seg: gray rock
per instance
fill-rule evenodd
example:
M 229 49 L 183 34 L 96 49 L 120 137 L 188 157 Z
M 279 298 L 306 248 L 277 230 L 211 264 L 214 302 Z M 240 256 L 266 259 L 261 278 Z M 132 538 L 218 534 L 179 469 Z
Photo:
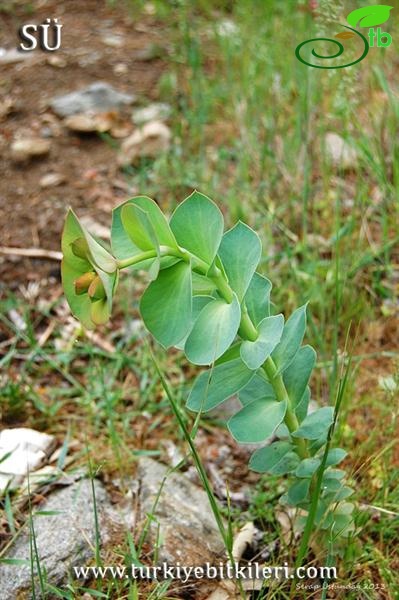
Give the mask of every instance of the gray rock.
M 58 116 L 65 117 L 79 113 L 94 112 L 103 112 L 114 109 L 119 109 L 134 102 L 136 96 L 121 93 L 105 82 L 97 82 L 78 91 L 57 97 L 51 101 L 50 105 L 52 109 Z
M 140 504 L 141 518 L 145 518 L 146 514 L 151 514 L 155 520 L 151 524 L 149 531 L 149 541 L 153 544 L 156 539 L 161 540 L 157 561 L 172 564 L 179 562 L 185 565 L 200 566 L 207 562 L 212 563 L 218 563 L 224 556 L 224 545 L 211 510 L 206 493 L 188 480 L 183 474 L 177 473 L 168 474 L 168 468 L 161 464 L 147 457 L 139 459 L 138 468 L 138 477 L 140 481 Z M 164 484 L 157 504 L 154 509 L 154 504 L 163 482 Z
M 57 511 L 57 514 L 37 514 L 33 516 L 33 525 L 40 564 L 42 572 L 46 571 L 47 581 L 54 585 L 66 582 L 72 566 L 86 566 L 93 558 L 93 549 L 96 543 L 92 488 L 90 479 L 82 479 L 72 484 L 52 493 L 46 502 L 36 510 L 40 511 Z M 10 600 L 16 598 L 30 598 L 32 590 L 31 584 L 29 527 L 27 523 L 24 530 L 19 536 L 7 554 L 7 559 L 21 559 L 27 561 L 27 565 L 0 564 L 0 600 Z M 95 481 L 95 494 L 100 526 L 101 542 L 106 542 L 117 523 L 117 518 L 112 507 L 106 490 L 99 481 Z M 39 584 L 36 589 L 36 595 L 41 593 Z

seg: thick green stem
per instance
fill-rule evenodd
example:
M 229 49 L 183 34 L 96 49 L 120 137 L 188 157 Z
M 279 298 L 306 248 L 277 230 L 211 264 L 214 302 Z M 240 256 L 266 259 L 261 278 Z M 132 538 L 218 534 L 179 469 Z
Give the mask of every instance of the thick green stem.
M 205 274 L 214 282 L 217 287 L 219 292 L 229 305 L 233 300 L 234 294 L 232 290 L 224 276 L 222 271 L 217 267 L 213 264 L 208 270 Z
M 176 256 L 186 260 L 191 260 L 200 272 L 214 282 L 221 296 L 229 303 L 233 301 L 234 293 L 220 268 L 215 265 L 210 266 L 200 259 L 183 248 L 172 248 L 165 246 L 160 246 L 160 256 Z M 287 402 L 287 409 L 284 421 L 288 429 L 291 433 L 299 428 L 299 424 L 294 411 L 281 374 L 277 375 L 277 369 L 273 360 L 270 356 L 265 362 L 263 366 L 269 380 L 275 391 L 277 400 Z M 249 316 L 244 302 L 243 301 L 241 320 L 239 330 L 240 337 L 245 340 L 254 341 L 258 338 L 258 332 L 251 320 Z M 124 260 L 117 261 L 118 267 L 123 268 L 134 265 L 151 258 L 155 258 L 157 254 L 156 250 L 150 250 Z M 298 454 L 302 459 L 309 456 L 306 440 L 299 438 L 292 438 L 297 448 Z
M 158 255 L 155 250 L 150 250 L 122 260 L 117 260 L 117 267 L 120 269 L 126 268 L 144 261 L 148 259 L 154 258 Z
M 121 269 L 138 264 L 152 258 L 156 258 L 158 255 L 157 249 L 153 249 L 135 255 L 126 259 L 117 260 L 117 267 Z M 159 251 L 159 256 L 172 256 L 180 258 L 184 260 L 188 260 L 187 253 L 179 249 L 172 248 L 167 246 L 160 246 Z
M 290 432 L 297 430 L 299 426 L 299 423 L 294 411 L 281 374 L 277 374 L 277 369 L 273 360 L 270 356 L 264 363 L 263 367 L 274 390 L 279 401 L 287 401 L 287 409 L 284 421 Z M 309 455 L 306 442 L 303 438 L 292 438 L 297 448 L 299 457 L 303 459 L 308 457 Z
M 248 314 L 247 309 L 243 302 L 242 308 L 241 323 L 240 321 L 239 335 L 244 339 L 251 341 L 255 341 L 258 337 L 258 332 L 256 328 L 252 322 Z

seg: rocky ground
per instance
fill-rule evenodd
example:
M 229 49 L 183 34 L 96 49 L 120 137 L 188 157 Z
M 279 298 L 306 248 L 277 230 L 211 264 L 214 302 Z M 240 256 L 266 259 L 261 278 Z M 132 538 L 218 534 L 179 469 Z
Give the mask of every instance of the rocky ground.
M 112 482 L 114 498 L 99 479 L 90 478 L 87 470 L 71 469 L 66 475 L 59 468 L 60 449 L 50 452 L 56 443 L 55 438 L 26 428 L 15 429 L 0 432 L 0 452 L 2 456 L 11 455 L 1 464 L 1 492 L 12 489 L 19 494 L 18 505 L 34 515 L 25 521 L 14 542 L 4 549 L 5 564 L 0 565 L 1 590 L 0 599 L 27 598 L 32 595 L 31 562 L 33 533 L 35 542 L 35 554 L 40 560 L 40 569 L 46 572 L 46 581 L 52 585 L 64 585 L 71 576 L 73 567 L 85 567 L 93 563 L 98 551 L 107 557 L 107 548 L 111 547 L 129 531 L 138 531 L 146 523 L 147 515 L 151 515 L 146 545 L 152 550 L 157 547 L 158 563 L 191 565 L 216 564 L 224 558 L 224 547 L 205 492 L 184 474 L 172 473 L 170 468 L 146 456 L 139 460 L 135 477 L 123 482 L 118 480 Z M 29 505 L 28 490 L 34 499 L 34 506 Z M 40 590 L 40 576 L 35 579 L 35 587 Z

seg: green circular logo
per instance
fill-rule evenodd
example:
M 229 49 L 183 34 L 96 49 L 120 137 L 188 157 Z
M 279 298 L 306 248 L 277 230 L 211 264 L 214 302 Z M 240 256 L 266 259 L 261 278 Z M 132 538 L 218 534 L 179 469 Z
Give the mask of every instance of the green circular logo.
M 338 49 L 336 53 L 327 56 L 319 54 L 313 47 L 311 54 L 318 59 L 325 60 L 336 58 L 342 55 L 345 49 L 342 43 L 334 39 L 326 38 L 315 38 L 308 40 L 306 40 L 297 46 L 295 50 L 295 54 L 299 61 L 308 66 L 321 69 L 335 69 L 349 67 L 359 62 L 365 58 L 369 50 L 369 44 L 365 36 L 364 36 L 357 30 L 347 26 L 343 26 L 347 29 L 353 32 L 363 40 L 364 46 L 364 50 L 361 56 L 356 60 L 347 64 L 332 66 L 327 66 L 312 64 L 301 57 L 301 49 L 307 44 L 320 41 L 325 41 L 333 43 Z

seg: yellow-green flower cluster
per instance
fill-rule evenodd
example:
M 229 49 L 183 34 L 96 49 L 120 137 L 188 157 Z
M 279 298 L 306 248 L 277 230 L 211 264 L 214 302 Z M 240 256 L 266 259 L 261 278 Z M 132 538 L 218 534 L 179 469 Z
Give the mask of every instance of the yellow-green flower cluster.
M 92 329 L 96 326 L 107 322 L 111 313 L 113 295 L 117 284 L 118 272 L 116 261 L 107 250 L 92 237 L 80 223 L 73 211 L 70 210 L 67 216 L 62 238 L 62 247 L 63 257 L 61 270 L 63 286 L 68 303 L 73 313 L 82 323 L 85 327 Z

